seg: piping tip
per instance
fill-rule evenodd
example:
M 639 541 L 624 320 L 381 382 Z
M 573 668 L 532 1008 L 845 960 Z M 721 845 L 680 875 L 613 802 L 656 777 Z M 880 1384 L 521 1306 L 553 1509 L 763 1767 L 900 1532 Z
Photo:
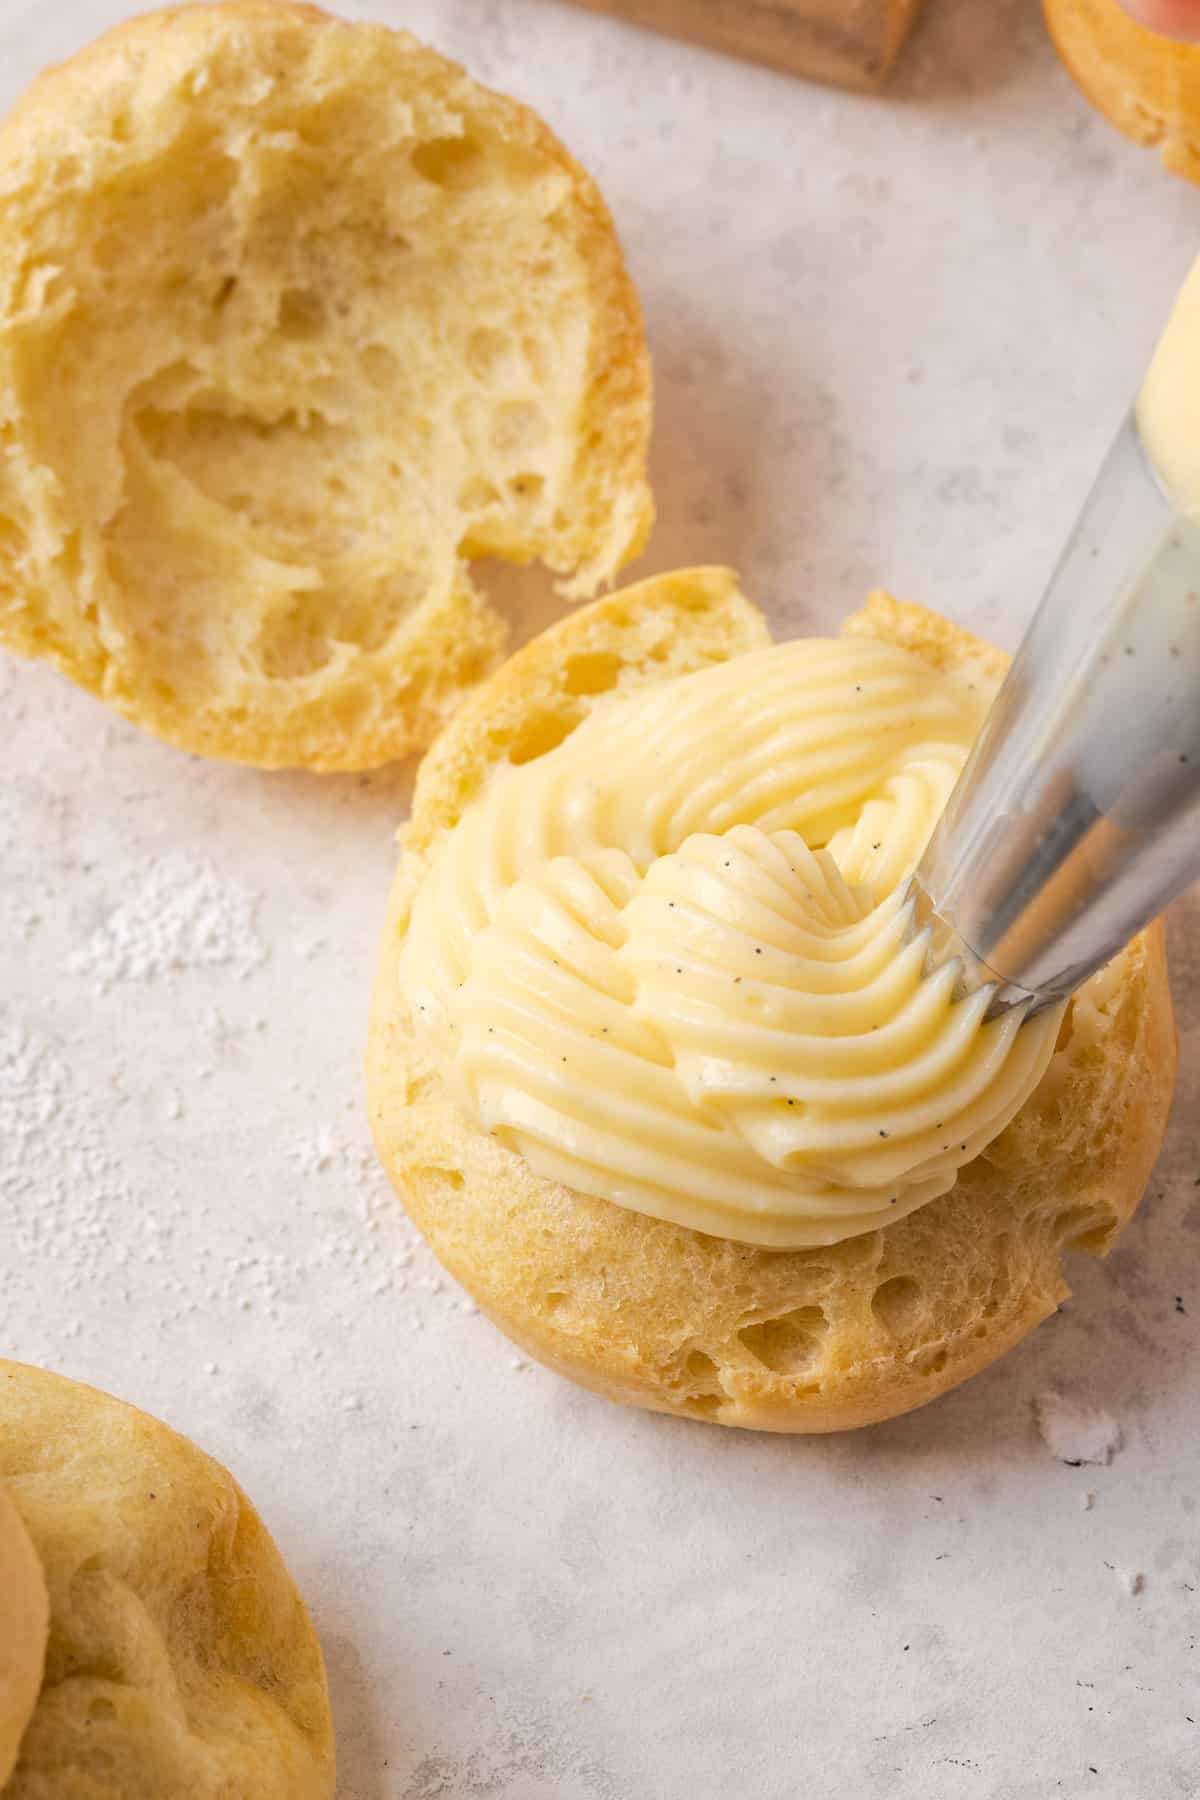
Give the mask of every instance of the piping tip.
M 974 952 L 945 913 L 939 911 L 918 875 L 914 873 L 906 884 L 903 903 L 909 910 L 906 942 L 925 936 L 925 971 L 928 976 L 952 964 L 957 967 L 954 1000 L 963 1000 L 985 989 L 990 993 L 984 1020 L 1005 1016 L 1020 1007 L 1029 1018 L 1066 998 L 1064 993 L 1032 990 L 1007 979 Z

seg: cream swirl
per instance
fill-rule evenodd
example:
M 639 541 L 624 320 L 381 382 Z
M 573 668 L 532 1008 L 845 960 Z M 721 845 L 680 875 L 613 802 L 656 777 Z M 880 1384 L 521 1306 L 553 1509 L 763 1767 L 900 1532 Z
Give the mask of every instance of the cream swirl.
M 904 887 L 963 763 L 993 694 L 977 677 L 936 672 L 904 650 L 868 638 L 847 638 L 780 645 L 602 706 L 558 748 L 522 768 L 505 769 L 441 844 L 416 897 L 400 972 L 419 1029 L 468 1114 L 547 1177 L 636 1210 L 729 1238 L 785 1248 L 825 1244 L 889 1223 L 950 1188 L 959 1168 L 1000 1132 L 1038 1081 L 1053 1047 L 1058 1018 L 984 1020 L 987 994 L 956 998 L 956 965 L 927 970 L 925 936 L 913 936 Z

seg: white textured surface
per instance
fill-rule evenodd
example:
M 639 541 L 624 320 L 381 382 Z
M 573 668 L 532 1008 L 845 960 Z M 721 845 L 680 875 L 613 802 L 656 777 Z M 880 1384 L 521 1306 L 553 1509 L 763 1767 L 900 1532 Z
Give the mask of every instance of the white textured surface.
M 1173 921 L 1185 1071 L 1168 1151 L 1140 1218 L 1104 1267 L 1080 1260 L 1075 1302 L 1003 1365 L 922 1414 L 845 1440 L 781 1442 L 622 1413 L 519 1361 L 414 1243 L 368 1152 L 359 1069 L 368 985 L 409 770 L 358 780 L 268 776 L 191 760 L 139 736 L 41 669 L 6 664 L 0 673 L 7 771 L 0 793 L 0 1211 L 2 1348 L 105 1386 L 162 1415 L 230 1463 L 264 1510 L 311 1602 L 330 1658 L 346 1800 L 1045 1800 L 1159 1800 L 1195 1794 L 1200 1748 L 1197 1637 L 1200 1344 L 1200 907 Z M 646 301 L 659 378 L 658 533 L 645 569 L 706 557 L 734 562 L 782 628 L 829 627 L 876 578 L 1013 644 L 1200 235 L 1200 200 L 1091 117 L 1053 61 L 1030 0 L 935 0 L 888 101 L 850 99 L 640 35 L 545 0 L 383 0 L 348 10 L 405 23 L 544 110 L 609 194 Z M 0 18 L 0 99 L 124 10 L 117 0 L 6 0 Z M 1109 1467 L 1066 1468 L 1038 1437 L 1032 1400 L 1047 1388 L 1114 1415 L 1124 1443 Z M 194 911 L 149 937 L 143 908 L 165 866 L 182 869 Z M 545 612 L 537 581 L 506 581 L 527 620 Z

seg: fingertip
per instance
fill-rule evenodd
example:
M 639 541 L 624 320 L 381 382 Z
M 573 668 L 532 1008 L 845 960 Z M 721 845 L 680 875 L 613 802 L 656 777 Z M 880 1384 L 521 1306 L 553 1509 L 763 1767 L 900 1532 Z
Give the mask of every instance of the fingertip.
M 1124 9 L 1146 28 L 1161 35 L 1187 42 L 1200 42 L 1200 0 L 1121 0 Z

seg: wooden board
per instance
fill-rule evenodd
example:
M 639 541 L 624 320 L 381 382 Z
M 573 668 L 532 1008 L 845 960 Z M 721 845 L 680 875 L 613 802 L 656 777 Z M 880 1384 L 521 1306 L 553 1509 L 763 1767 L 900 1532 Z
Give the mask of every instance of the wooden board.
M 855 88 L 875 89 L 882 86 L 923 0 L 574 0 L 577 4 L 608 13 L 660 32 L 692 40 L 805 77 Z

